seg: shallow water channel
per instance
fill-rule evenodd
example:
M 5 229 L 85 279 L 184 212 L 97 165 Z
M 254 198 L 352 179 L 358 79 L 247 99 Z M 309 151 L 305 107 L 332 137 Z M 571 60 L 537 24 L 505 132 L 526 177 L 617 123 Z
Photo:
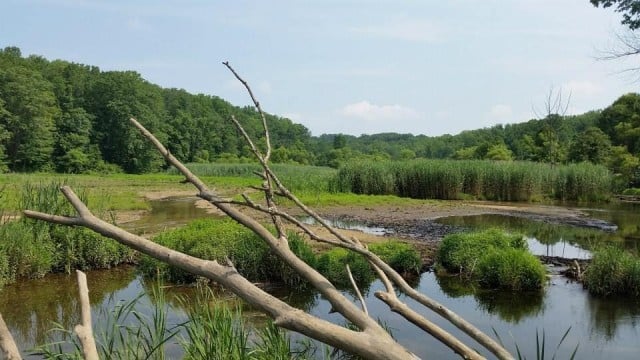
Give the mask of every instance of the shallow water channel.
M 535 358 L 536 331 L 545 336 L 548 351 L 552 352 L 567 329 L 571 328 L 567 337 L 558 349 L 556 359 L 567 359 L 578 344 L 578 359 L 638 359 L 640 351 L 640 299 L 601 299 L 590 296 L 580 285 L 554 274 L 544 292 L 522 293 L 483 291 L 463 284 L 456 278 L 437 277 L 432 273 L 425 273 L 415 281 L 418 288 L 492 335 L 495 330 L 509 349 L 515 352 L 515 343 L 527 358 Z M 612 222 L 619 226 L 618 231 L 613 233 L 544 223 L 499 215 L 488 215 L 438 219 L 443 223 L 462 228 L 499 226 L 522 232 L 528 237 L 531 248 L 537 253 L 570 258 L 588 258 L 593 247 L 605 242 L 614 243 L 637 251 L 640 237 L 640 207 L 622 204 L 585 209 L 591 216 Z M 0 311 L 22 349 L 28 349 L 46 340 L 47 330 L 52 328 L 52 321 L 58 322 L 70 330 L 78 320 L 77 295 L 74 276 L 50 275 L 42 279 L 25 281 L 6 287 L 0 291 Z M 99 327 L 104 321 L 105 312 L 119 302 L 130 300 L 149 288 L 130 266 L 112 270 L 96 271 L 88 273 L 94 322 Z M 421 357 L 436 359 L 457 359 L 455 355 L 431 338 L 388 311 L 385 305 L 374 297 L 374 292 L 383 286 L 376 280 L 365 289 L 369 311 L 388 325 L 397 339 Z M 194 218 L 207 216 L 205 210 L 193 208 L 193 199 L 189 201 L 176 200 L 153 202 L 153 210 L 136 224 L 132 223 L 126 226 L 140 232 L 157 232 L 166 226 L 170 218 L 174 226 Z M 315 293 L 293 293 L 286 289 L 278 289 L 277 294 L 321 317 L 340 323 L 344 322 L 337 314 L 329 314 L 330 305 Z M 184 312 L 178 303 L 170 301 L 170 322 L 177 323 L 184 320 Z M 460 332 L 436 316 L 423 311 L 431 319 L 456 335 Z M 248 311 L 252 324 L 264 323 L 264 316 Z M 188 289 L 172 289 L 188 296 L 194 293 Z M 170 357 L 178 354 L 178 346 L 170 346 Z M 477 347 L 469 338 L 461 335 L 461 339 Z M 142 299 L 143 304 L 150 304 L 151 300 L 145 295 Z M 414 301 L 402 299 L 411 305 Z

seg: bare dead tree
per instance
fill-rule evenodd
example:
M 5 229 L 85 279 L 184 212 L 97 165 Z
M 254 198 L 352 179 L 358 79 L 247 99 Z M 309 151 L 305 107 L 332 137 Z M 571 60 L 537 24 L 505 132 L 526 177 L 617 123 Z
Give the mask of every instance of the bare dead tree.
M 598 55 L 594 58 L 597 60 L 604 61 L 634 61 L 636 56 L 640 55 L 640 35 L 635 31 L 627 30 L 623 32 L 616 32 L 614 36 L 616 40 L 614 45 L 612 45 L 607 49 L 598 51 Z M 636 61 L 634 65 L 627 66 L 618 72 L 621 74 L 630 74 L 634 82 L 640 80 L 640 67 Z
M 130 118 L 131 122 L 158 150 L 168 163 L 176 167 L 197 190 L 199 197 L 208 201 L 230 217 L 262 238 L 272 251 L 309 282 L 331 305 L 334 309 L 359 330 L 351 330 L 324 320 L 293 307 L 264 291 L 238 273 L 230 261 L 224 264 L 219 262 L 200 259 L 162 246 L 142 237 L 128 232 L 95 216 L 68 186 L 62 187 L 61 191 L 77 212 L 76 216 L 59 216 L 28 210 L 23 211 L 26 217 L 63 225 L 85 227 L 168 264 L 219 283 L 261 311 L 273 318 L 276 325 L 304 335 L 348 352 L 370 359 L 411 359 L 416 357 L 388 334 L 367 312 L 363 297 L 359 297 L 364 309 L 359 308 L 322 275 L 295 255 L 290 249 L 285 229 L 285 223 L 295 226 L 308 235 L 310 239 L 350 250 L 364 256 L 376 272 L 385 286 L 385 290 L 376 292 L 376 297 L 386 303 L 389 308 L 437 339 L 462 357 L 468 359 L 484 359 L 480 354 L 399 300 L 396 294 L 396 288 L 407 296 L 446 319 L 500 359 L 513 359 L 512 355 L 498 343 L 461 317 L 424 294 L 414 289 L 394 270 L 355 238 L 346 237 L 300 200 L 286 188 L 269 166 L 271 147 L 266 117 L 247 82 L 243 80 L 229 64 L 223 63 L 246 88 L 262 119 L 266 144 L 264 149 L 259 149 L 238 120 L 233 115 L 231 119 L 242 135 L 263 169 L 258 175 L 263 179 L 262 186 L 254 188 L 264 193 L 264 205 L 253 201 L 247 193 L 242 194 L 242 201 L 224 199 L 210 189 L 182 163 L 178 160 L 145 128 L 137 120 Z M 320 236 L 311 228 L 278 207 L 278 198 L 287 199 L 327 230 L 330 235 Z M 239 210 L 242 206 L 268 214 L 276 230 L 275 235 L 254 218 Z
M 544 107 L 543 112 L 539 112 L 535 106 L 532 106 L 532 110 L 536 118 L 541 119 L 547 118 L 552 115 L 557 115 L 563 118 L 567 113 L 571 100 L 572 93 L 570 91 L 566 99 L 563 95 L 562 87 L 556 90 L 552 85 L 548 92 L 544 101 Z

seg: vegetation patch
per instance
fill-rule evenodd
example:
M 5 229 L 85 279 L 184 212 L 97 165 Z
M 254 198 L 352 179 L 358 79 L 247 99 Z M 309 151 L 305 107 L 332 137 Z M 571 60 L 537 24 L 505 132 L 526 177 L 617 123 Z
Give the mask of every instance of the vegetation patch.
M 622 295 L 636 297 L 640 296 L 640 259 L 636 256 L 617 247 L 610 246 L 595 252 L 589 266 L 585 272 L 584 277 L 584 283 L 589 292 L 595 295 L 603 296 Z
M 510 234 L 498 229 L 491 229 L 478 232 L 452 234 L 445 237 L 437 253 L 436 259 L 440 266 L 450 273 L 455 273 L 479 282 L 482 287 L 489 288 L 501 288 L 517 290 L 527 290 L 538 289 L 543 286 L 546 273 L 544 267 L 537 258 L 528 252 L 524 238 L 520 235 Z
M 377 255 L 385 262 L 398 272 L 403 273 L 412 273 L 417 274 L 421 271 L 422 264 L 420 256 L 414 246 L 403 242 L 392 240 L 383 242 L 373 243 L 368 246 L 370 251 Z
M 202 219 L 191 222 L 184 227 L 168 231 L 157 236 L 153 240 L 162 245 L 187 254 L 208 260 L 215 260 L 225 263 L 229 258 L 241 274 L 252 281 L 274 281 L 281 282 L 295 286 L 304 286 L 305 282 L 276 256 L 271 253 L 267 245 L 254 233 L 233 221 L 228 219 Z M 196 281 L 196 276 L 147 256 L 143 256 L 139 265 L 144 274 L 150 276 L 159 276 L 172 283 L 190 283 Z M 292 250 L 311 266 L 315 266 L 315 257 L 309 246 L 295 234 L 289 234 L 289 241 Z
M 595 201 L 607 199 L 611 193 L 612 183 L 612 176 L 605 167 L 588 163 L 561 165 L 554 165 L 530 162 L 511 162 L 480 160 L 431 160 L 422 159 L 409 161 L 363 162 L 350 163 L 340 168 L 332 184 L 334 190 L 359 194 L 382 195 L 394 195 L 419 199 L 459 199 L 471 196 L 480 199 L 503 201 L 531 201 L 546 198 L 562 200 Z
M 135 252 L 128 248 L 85 228 L 65 227 L 23 218 L 0 225 L 0 285 L 12 282 L 20 278 L 34 278 L 41 277 L 50 272 L 70 272 L 74 269 L 92 269 L 109 268 L 121 263 L 129 263 L 133 261 Z M 73 215 L 75 211 L 59 192 L 60 182 L 36 185 L 25 185 L 20 201 L 20 207 L 58 215 Z M 80 195 L 86 199 L 86 195 Z
M 168 231 L 155 237 L 154 242 L 199 258 L 224 262 L 229 258 L 241 274 L 252 281 L 262 281 L 281 282 L 293 288 L 307 287 L 306 281 L 302 278 L 277 256 L 273 254 L 265 243 L 253 233 L 230 219 L 201 219 L 192 222 L 184 227 Z M 296 233 L 289 232 L 288 237 L 290 249 L 309 265 L 318 270 L 338 287 L 351 287 L 346 270 L 348 264 L 356 282 L 364 286 L 374 280 L 374 274 L 365 258 L 360 255 L 341 248 L 335 248 L 316 255 L 311 247 Z M 418 272 L 421 267 L 421 260 L 418 251 L 411 245 L 395 241 L 370 244 L 370 250 L 378 255 L 397 271 L 404 272 Z M 138 266 L 146 276 L 159 276 L 168 282 L 177 283 L 191 283 L 196 280 L 196 276 L 146 256 L 142 256 Z

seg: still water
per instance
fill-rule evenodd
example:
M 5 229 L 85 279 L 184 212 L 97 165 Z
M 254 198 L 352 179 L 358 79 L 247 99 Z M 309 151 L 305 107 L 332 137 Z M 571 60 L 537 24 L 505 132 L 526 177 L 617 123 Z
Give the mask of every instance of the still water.
M 638 359 L 640 351 L 640 299 L 601 299 L 590 296 L 579 284 L 570 282 L 559 276 L 552 276 L 544 292 L 522 293 L 486 291 L 467 286 L 455 278 L 436 277 L 433 273 L 425 273 L 415 283 L 419 289 L 464 317 L 489 334 L 495 330 L 509 349 L 515 352 L 515 343 L 528 358 L 535 358 L 536 331 L 545 335 L 548 350 L 552 352 L 565 332 L 570 328 L 569 334 L 557 351 L 557 359 L 566 359 L 578 345 L 578 359 Z M 22 351 L 47 341 L 47 331 L 55 320 L 69 330 L 77 323 L 79 314 L 75 276 L 50 275 L 43 279 L 25 281 L 3 288 L 0 292 L 0 310 Z M 464 227 L 503 226 L 525 233 L 532 244 L 541 243 L 540 251 L 568 257 L 588 256 L 593 247 L 606 242 L 619 244 L 632 250 L 637 249 L 639 214 L 637 206 L 624 206 L 586 209 L 592 216 L 616 223 L 620 227 L 617 233 L 611 233 L 530 222 L 521 219 L 493 217 L 475 217 L 443 219 L 451 224 Z M 94 324 L 101 324 L 107 311 L 120 301 L 127 301 L 148 290 L 149 286 L 130 266 L 106 271 L 88 272 Z M 369 311 L 388 325 L 397 339 L 421 357 L 437 359 L 457 359 L 453 353 L 388 310 L 373 294 L 383 286 L 376 281 L 364 287 Z M 315 293 L 297 293 L 281 288 L 277 294 L 316 315 L 337 323 L 344 323 L 338 315 L 329 313 L 330 305 Z M 139 224 L 147 224 L 141 232 L 156 232 L 166 225 L 166 219 L 189 208 L 193 210 L 192 201 L 169 201 L 154 204 L 154 211 Z M 178 323 L 185 319 L 184 311 L 177 302 L 169 302 L 171 309 L 169 322 Z M 428 317 L 475 347 L 472 341 L 440 318 L 425 311 Z M 247 310 L 254 324 L 264 323 L 265 318 L 261 315 Z M 174 345 L 168 347 L 170 357 L 179 355 L 178 346 Z M 196 209 L 191 218 L 207 216 L 204 210 Z M 187 295 L 192 294 L 191 288 L 172 289 Z M 149 306 L 153 301 L 145 295 L 140 302 Z M 411 299 L 402 299 L 411 305 L 415 305 Z M 187 216 L 179 221 L 189 221 Z

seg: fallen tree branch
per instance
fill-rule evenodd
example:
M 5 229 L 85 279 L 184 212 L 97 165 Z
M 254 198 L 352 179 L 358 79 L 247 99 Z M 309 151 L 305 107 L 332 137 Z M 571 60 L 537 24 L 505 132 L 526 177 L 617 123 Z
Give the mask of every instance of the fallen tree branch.
M 346 269 L 349 279 L 356 294 L 361 304 L 363 312 L 367 315 L 369 315 L 365 300 L 364 299 L 356 283 L 349 266 L 350 265 L 346 264 Z
M 86 206 L 67 185 L 60 190 L 79 214 L 71 224 L 83 226 L 170 265 L 217 282 L 256 308 L 272 317 L 276 325 L 302 334 L 348 352 L 370 359 L 413 359 L 417 357 L 395 341 L 374 321 L 363 314 L 361 310 L 345 299 L 359 315 L 359 322 L 368 325 L 361 331 L 353 331 L 313 316 L 289 305 L 259 288 L 241 275 L 231 266 L 223 265 L 215 261 L 202 260 L 165 247 L 137 235 L 132 234 L 94 216 Z M 26 209 L 23 214 L 29 218 L 70 226 L 69 217 L 52 215 Z M 369 319 L 373 326 L 369 325 L 364 319 Z
M 2 354 L 4 359 L 9 360 L 18 360 L 22 359 L 22 358 L 15 342 L 1 314 L 0 315 L 0 350 L 2 350 Z
M 98 360 L 99 358 L 92 329 L 91 312 L 89 297 L 89 293 L 86 276 L 82 271 L 76 269 L 79 292 L 79 296 L 81 308 L 81 324 L 76 325 L 75 329 L 74 329 L 81 343 L 85 360 Z

